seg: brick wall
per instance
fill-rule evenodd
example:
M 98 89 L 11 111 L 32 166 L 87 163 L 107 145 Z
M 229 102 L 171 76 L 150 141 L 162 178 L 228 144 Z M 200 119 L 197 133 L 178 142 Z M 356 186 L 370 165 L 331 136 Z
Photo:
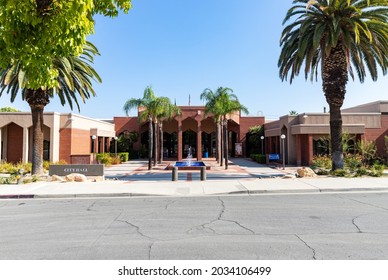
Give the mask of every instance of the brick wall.
M 73 128 L 72 130 L 71 139 L 71 155 L 83 155 L 90 154 L 91 150 L 91 144 L 90 131 L 82 130 Z
M 241 117 L 240 120 L 240 131 L 239 129 L 240 137 L 240 142 L 244 143 L 243 144 L 243 155 L 248 156 L 250 156 L 246 154 L 246 135 L 249 131 L 249 128 L 254 126 L 263 125 L 265 122 L 265 118 L 263 117 Z
M 384 136 L 388 136 L 388 115 L 382 115 L 381 118 L 381 128 L 377 129 L 370 129 L 366 128 L 365 131 L 365 140 L 372 141 L 376 141 L 376 145 L 378 152 L 379 156 L 386 156 L 385 145 Z
M 64 160 L 68 163 L 72 162 L 71 161 L 70 154 L 71 156 L 71 129 L 67 128 L 64 128 L 60 133 L 60 139 L 59 154 L 59 158 L 60 160 Z

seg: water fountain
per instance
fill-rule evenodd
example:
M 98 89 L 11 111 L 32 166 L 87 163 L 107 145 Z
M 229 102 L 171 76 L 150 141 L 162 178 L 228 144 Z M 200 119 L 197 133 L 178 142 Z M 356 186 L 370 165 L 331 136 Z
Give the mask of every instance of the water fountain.
M 170 165 L 166 168 L 171 169 L 174 167 L 177 167 L 179 171 L 180 170 L 199 170 L 203 167 L 207 168 L 206 169 L 206 170 L 210 170 L 210 166 L 208 166 L 202 161 L 197 161 L 193 160 L 192 151 L 191 147 L 189 147 L 188 152 L 187 158 L 185 160 L 181 161 L 177 161 L 174 165 Z

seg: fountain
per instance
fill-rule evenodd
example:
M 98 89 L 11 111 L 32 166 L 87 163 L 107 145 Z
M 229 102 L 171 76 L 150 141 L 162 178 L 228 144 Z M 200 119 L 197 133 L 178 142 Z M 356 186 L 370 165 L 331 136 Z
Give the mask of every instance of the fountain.
M 174 165 L 170 165 L 166 168 L 168 169 L 172 169 L 173 167 L 177 167 L 179 171 L 180 170 L 201 170 L 202 166 L 206 168 L 206 170 L 210 170 L 210 166 L 208 166 L 202 161 L 194 161 L 193 159 L 191 146 L 190 148 L 189 146 L 187 158 L 183 161 L 176 161 Z

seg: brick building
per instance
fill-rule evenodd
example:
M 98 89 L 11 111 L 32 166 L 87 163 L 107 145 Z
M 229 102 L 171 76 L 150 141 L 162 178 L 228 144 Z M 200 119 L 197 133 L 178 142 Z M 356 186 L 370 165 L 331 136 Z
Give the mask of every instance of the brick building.
M 266 154 L 283 154 L 282 148 L 284 140 L 285 159 L 286 164 L 293 164 L 298 166 L 311 164 L 313 156 L 321 153 L 320 146 L 323 137 L 328 137 L 330 132 L 329 121 L 329 113 L 305 113 L 294 116 L 288 115 L 280 117 L 279 120 L 269 122 L 264 125 Z M 342 110 L 343 132 L 347 133 L 354 136 L 356 140 L 362 140 L 375 141 L 379 156 L 386 157 L 384 137 L 388 135 L 388 101 L 379 101 L 371 103 L 365 104 Z M 285 136 L 283 141 L 281 135 Z
M 69 163 L 89 163 L 94 161 L 94 153 L 109 151 L 110 140 L 115 136 L 114 124 L 97 120 L 74 114 L 44 113 L 44 160 L 55 162 L 59 160 L 64 160 Z M 4 160 L 10 162 L 27 162 L 31 160 L 32 156 L 32 122 L 31 113 L 24 112 L 0 113 L 0 160 Z
M 128 117 L 116 117 L 112 120 L 106 121 L 97 120 L 74 114 L 44 113 L 44 159 L 52 161 L 64 160 L 69 163 L 90 163 L 95 161 L 94 154 L 109 151 L 112 138 L 127 132 L 137 132 L 140 136 L 133 148 L 138 151 L 148 148 L 148 123 L 139 123 L 138 116 Z M 261 151 L 261 147 L 254 147 L 249 142 L 249 127 L 264 125 L 265 142 L 265 154 L 278 154 L 283 155 L 282 146 L 284 142 L 285 160 L 286 164 L 303 165 L 310 165 L 313 156 L 321 153 L 320 144 L 321 138 L 329 136 L 329 113 L 301 113 L 295 116 L 287 115 L 280 117 L 279 120 L 265 122 L 265 117 L 245 117 L 237 113 L 231 115 L 228 122 L 229 140 L 229 150 L 232 157 L 237 155 L 235 147 L 241 144 L 243 157 L 248 157 L 253 150 Z M 162 122 L 164 155 L 167 159 L 176 159 L 181 160 L 187 157 L 188 150 L 190 146 L 194 158 L 215 157 L 216 127 L 213 116 L 204 114 L 205 106 L 181 106 L 182 115 Z M 343 124 L 343 131 L 355 136 L 357 140 L 375 141 L 380 156 L 386 156 L 384 137 L 388 135 L 388 101 L 378 101 L 342 110 Z M 0 159 L 11 162 L 30 161 L 32 146 L 32 122 L 30 113 L 23 112 L 11 113 L 0 113 Z M 280 138 L 284 133 L 285 139 Z
M 191 148 L 193 156 L 200 160 L 205 156 L 214 157 L 216 148 L 216 125 L 213 116 L 204 114 L 205 110 L 205 106 L 180 106 L 181 111 L 181 115 L 171 120 L 164 120 L 162 125 L 163 131 L 163 141 L 164 153 L 166 157 L 181 160 L 187 156 L 189 147 Z M 236 155 L 235 147 L 236 143 L 241 143 L 242 147 L 242 156 L 248 156 L 247 149 L 249 145 L 247 141 L 247 135 L 251 126 L 263 125 L 265 121 L 265 117 L 243 117 L 240 113 L 236 113 L 229 116 L 228 126 L 229 138 L 229 150 L 232 156 Z M 117 135 L 127 132 L 137 131 L 140 136 L 138 142 L 134 144 L 134 149 L 146 148 L 148 139 L 148 123 L 139 123 L 137 115 L 136 117 L 114 117 L 115 128 Z

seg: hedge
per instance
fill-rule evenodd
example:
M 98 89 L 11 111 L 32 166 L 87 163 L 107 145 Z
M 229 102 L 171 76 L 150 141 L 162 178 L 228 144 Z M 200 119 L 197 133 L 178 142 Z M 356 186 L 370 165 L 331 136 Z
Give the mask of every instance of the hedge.
M 250 154 L 250 158 L 255 161 L 261 164 L 265 164 L 266 162 L 266 155 L 260 154 Z

